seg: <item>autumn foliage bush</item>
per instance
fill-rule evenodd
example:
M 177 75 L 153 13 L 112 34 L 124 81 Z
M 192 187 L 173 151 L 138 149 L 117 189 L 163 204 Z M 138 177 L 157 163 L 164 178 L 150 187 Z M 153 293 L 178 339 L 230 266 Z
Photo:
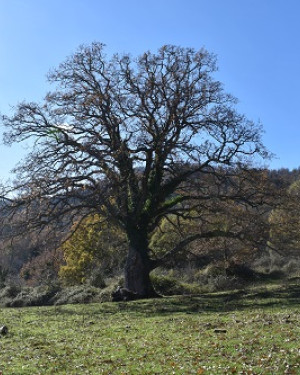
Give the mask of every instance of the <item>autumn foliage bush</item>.
M 86 283 L 100 287 L 105 287 L 104 277 L 113 275 L 119 271 L 124 262 L 126 247 L 126 242 L 124 234 L 114 228 L 105 221 L 98 215 L 86 217 L 80 224 L 75 224 L 77 228 L 73 235 L 62 245 L 61 250 L 63 254 L 65 264 L 60 267 L 59 276 L 64 285 L 78 285 Z

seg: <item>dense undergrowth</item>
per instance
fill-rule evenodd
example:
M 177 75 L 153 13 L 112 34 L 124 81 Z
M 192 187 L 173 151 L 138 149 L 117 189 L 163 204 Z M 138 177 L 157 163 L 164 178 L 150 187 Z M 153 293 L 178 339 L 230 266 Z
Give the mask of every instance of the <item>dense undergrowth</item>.
M 287 283 L 291 275 L 298 276 L 297 272 L 289 273 L 279 268 L 279 264 L 273 264 L 272 268 L 267 269 L 268 273 L 265 272 L 266 266 L 263 262 L 263 265 L 255 271 L 248 267 L 244 266 L 237 266 L 233 269 L 227 269 L 226 273 L 224 268 L 214 264 L 210 265 L 204 269 L 158 269 L 153 272 L 151 276 L 152 282 L 156 291 L 161 295 L 165 296 L 182 295 L 200 295 L 208 293 L 224 291 L 237 290 L 243 291 L 260 284 L 283 280 Z M 54 305 L 77 304 L 106 302 L 110 302 L 112 293 L 119 286 L 123 285 L 123 277 L 111 277 L 113 278 L 102 279 L 101 287 L 87 283 L 81 285 L 65 286 L 57 281 L 55 282 L 33 287 L 26 286 L 14 283 L 3 286 L 0 290 L 0 306 L 5 307 L 43 306 Z

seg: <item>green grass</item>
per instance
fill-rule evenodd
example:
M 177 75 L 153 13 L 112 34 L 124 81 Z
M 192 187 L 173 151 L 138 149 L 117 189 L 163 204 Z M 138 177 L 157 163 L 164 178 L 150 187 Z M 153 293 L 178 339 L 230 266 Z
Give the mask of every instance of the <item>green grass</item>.
M 214 293 L 195 297 L 183 296 L 152 300 L 135 301 L 128 303 L 105 303 L 101 304 L 22 308 L 18 309 L 5 308 L 0 310 L 0 325 L 6 324 L 10 330 L 6 337 L 0 337 L 0 374 L 6 375 L 87 374 L 127 374 L 131 375 L 140 374 L 210 374 L 300 374 L 300 285 L 277 286 L 273 285 L 269 287 L 256 287 L 243 292 Z

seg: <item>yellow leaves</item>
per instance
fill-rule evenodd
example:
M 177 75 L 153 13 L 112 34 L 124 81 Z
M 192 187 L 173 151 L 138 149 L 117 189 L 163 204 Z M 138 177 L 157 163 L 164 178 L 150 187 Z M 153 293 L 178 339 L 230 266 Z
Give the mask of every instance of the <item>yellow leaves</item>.
M 205 369 L 201 367 L 201 369 L 200 367 L 197 371 L 197 375 L 201 375 L 205 373 Z
M 113 259 L 118 258 L 121 251 L 115 244 L 124 241 L 124 235 L 118 230 L 112 227 L 111 224 L 104 220 L 98 215 L 90 215 L 82 221 L 79 225 L 75 226 L 76 230 L 69 240 L 64 243 L 62 247 L 66 264 L 60 268 L 59 275 L 65 284 L 80 284 L 85 282 L 87 278 L 91 276 L 91 270 L 95 267 L 100 267 L 103 261 L 106 264 L 111 264 Z

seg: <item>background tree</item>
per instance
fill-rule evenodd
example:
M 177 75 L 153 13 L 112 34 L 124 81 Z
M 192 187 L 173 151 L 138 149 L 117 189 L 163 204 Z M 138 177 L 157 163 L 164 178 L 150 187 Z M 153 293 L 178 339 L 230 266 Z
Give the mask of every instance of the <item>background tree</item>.
M 0 267 L 6 271 L 7 277 L 7 283 L 19 284 L 25 282 L 29 285 L 35 285 L 53 282 L 57 277 L 58 270 L 62 259 L 59 252 L 56 250 L 65 236 L 65 234 L 55 230 L 51 230 L 51 227 L 27 231 L 20 227 L 24 219 L 20 210 L 3 222 L 2 214 L 5 214 L 4 205 L 0 213 L 2 227 L 0 239 Z
M 186 238 L 195 232 L 196 239 L 181 253 L 174 254 L 173 258 L 168 260 L 174 266 L 178 263 L 184 263 L 187 249 L 189 254 L 189 260 L 194 259 L 195 263 L 203 266 L 213 261 L 224 261 L 224 269 L 234 262 L 241 263 L 250 262 L 258 252 L 254 250 L 263 250 L 268 242 L 270 229 L 268 221 L 269 214 L 273 205 L 273 196 L 275 192 L 275 188 L 268 179 L 266 171 L 253 170 L 245 174 L 240 169 L 239 172 L 226 169 L 216 175 L 203 177 L 207 180 L 207 190 L 206 195 L 211 197 L 207 200 L 201 201 L 201 205 L 197 204 L 191 210 L 179 215 L 169 215 L 163 219 L 160 225 L 152 236 L 150 246 L 159 258 L 163 258 L 165 253 L 169 253 L 182 238 Z M 201 184 L 203 189 L 204 183 L 202 178 Z M 264 199 L 259 202 L 258 197 Z M 201 200 L 200 193 L 197 198 Z M 255 199 L 251 198 L 254 193 Z
M 123 252 L 127 246 L 126 239 L 123 232 L 112 227 L 98 215 L 89 216 L 82 221 L 73 235 L 62 245 L 61 250 L 64 255 L 65 264 L 60 269 L 59 274 L 64 283 L 71 285 L 84 283 L 88 280 L 94 284 L 97 284 L 97 280 L 91 280 L 94 275 L 99 282 L 103 284 L 104 277 L 111 276 L 119 272 L 123 265 L 126 252 Z
M 300 205 L 299 201 L 300 193 L 300 180 L 297 180 L 290 185 L 285 194 L 281 194 L 281 198 L 275 209 L 273 209 L 269 217 L 270 227 L 270 241 L 269 246 L 280 254 L 288 255 L 299 255 L 300 243 L 300 215 L 299 217 Z
M 19 274 L 22 280 L 24 280 L 26 285 L 31 286 L 49 285 L 53 285 L 58 282 L 58 276 L 60 268 L 63 263 L 63 255 L 61 251 L 57 249 L 53 248 L 48 250 L 44 249 L 36 256 L 32 258 L 24 264 L 20 270 Z
M 150 271 L 198 238 L 236 236 L 240 233 L 219 229 L 202 230 L 182 236 L 174 247 L 159 259 L 152 254 L 149 244 L 151 237 L 163 220 L 171 214 L 179 217 L 195 209 L 199 212 L 205 203 L 228 200 L 259 203 L 261 199 L 255 187 L 243 184 L 242 180 L 246 178 L 246 164 L 255 154 L 266 155 L 260 139 L 260 127 L 239 114 L 234 108 L 236 101 L 232 96 L 225 93 L 221 84 L 212 77 L 216 69 L 216 57 L 203 49 L 198 51 L 174 46 L 164 46 L 156 53 L 147 52 L 135 59 L 127 54 L 106 58 L 103 44 L 95 43 L 89 46 L 84 46 L 49 74 L 49 79 L 57 88 L 47 95 L 43 103 L 19 103 L 13 116 L 4 116 L 2 121 L 8 130 L 4 138 L 8 144 L 33 139 L 32 152 L 16 170 L 17 182 L 13 189 L 18 198 L 10 206 L 12 212 L 23 207 L 21 217 L 33 228 L 57 223 L 57 225 L 89 215 L 97 214 L 107 219 L 108 223 L 121 229 L 127 235 L 128 249 L 125 271 L 125 287 L 142 296 L 154 295 L 149 276 Z M 224 172 L 229 165 L 233 174 L 244 168 L 244 177 L 239 182 Z M 208 174 L 216 186 L 208 186 Z

